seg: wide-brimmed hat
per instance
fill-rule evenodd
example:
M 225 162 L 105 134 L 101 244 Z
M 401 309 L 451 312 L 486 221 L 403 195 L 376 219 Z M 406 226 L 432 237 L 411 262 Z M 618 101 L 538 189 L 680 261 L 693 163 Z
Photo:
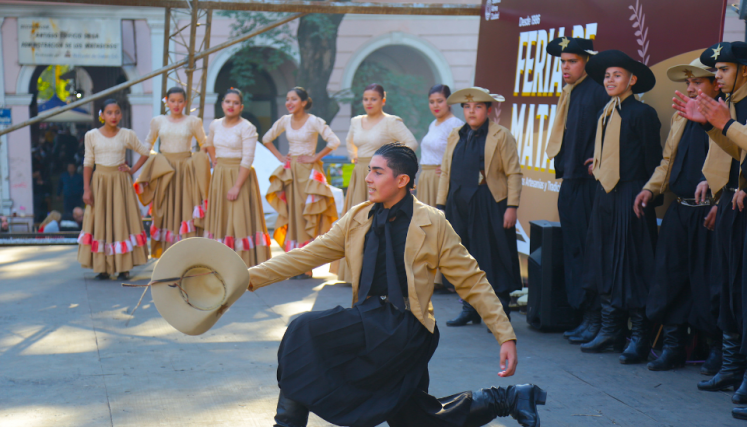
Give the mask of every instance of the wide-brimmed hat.
M 503 96 L 495 94 L 490 94 L 489 90 L 479 87 L 471 87 L 456 91 L 449 96 L 446 103 L 450 105 L 472 102 L 503 102 L 506 100 Z
M 242 258 L 226 245 L 211 239 L 203 238 L 188 238 L 173 245 L 163 254 L 154 269 L 151 282 L 152 297 L 158 311 L 165 320 L 176 329 L 188 335 L 199 335 L 209 330 L 232 304 L 246 292 L 250 280 L 248 270 Z
M 747 43 L 743 42 L 722 42 L 713 45 L 702 52 L 700 60 L 703 64 L 709 67 L 715 67 L 716 62 L 721 62 L 734 63 L 743 65 L 747 65 Z
M 667 75 L 670 80 L 674 82 L 683 82 L 690 78 L 714 77 L 715 73 L 711 71 L 701 62 L 699 58 L 695 58 L 689 65 L 679 65 L 671 67 L 667 70 Z
M 596 53 L 593 49 L 593 44 L 592 40 L 580 38 L 574 38 L 560 37 L 551 41 L 547 44 L 546 51 L 549 54 L 558 58 L 563 53 L 570 53 L 582 55 L 595 55 Z
M 642 63 L 633 59 L 623 52 L 618 50 L 606 50 L 591 57 L 585 68 L 587 73 L 593 80 L 597 81 L 600 85 L 604 86 L 604 77 L 607 69 L 611 67 L 620 67 L 634 74 L 637 78 L 637 83 L 632 86 L 633 93 L 642 93 L 647 92 L 655 86 L 656 80 L 654 74 L 649 67 Z

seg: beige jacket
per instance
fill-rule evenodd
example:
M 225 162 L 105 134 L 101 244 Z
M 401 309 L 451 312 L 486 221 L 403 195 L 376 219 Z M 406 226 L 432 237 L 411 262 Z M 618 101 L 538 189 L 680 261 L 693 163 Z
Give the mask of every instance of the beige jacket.
M 676 156 L 678 149 L 687 121 L 684 117 L 680 116 L 679 113 L 674 113 L 670 122 L 670 131 L 663 150 L 663 157 L 660 164 L 655 170 L 652 176 L 643 188 L 651 192 L 654 197 L 665 193 L 668 188 L 673 162 Z
M 441 212 L 414 199 L 414 207 L 405 247 L 405 264 L 411 313 L 432 333 L 435 327 L 435 320 L 431 298 L 433 293 L 435 276 L 437 268 L 454 285 L 458 294 L 475 308 L 500 343 L 516 339 L 513 329 L 503 310 L 501 303 L 475 260 L 461 244 L 460 239 Z M 365 236 L 373 222 L 368 215 L 373 205 L 370 201 L 352 207 L 333 227 L 329 232 L 317 238 L 305 247 L 288 252 L 249 269 L 250 279 L 249 291 L 254 290 L 302 273 L 320 265 L 344 258 L 352 272 L 353 304 L 358 300 L 359 280 L 362 268 Z
M 516 142 L 508 129 L 491 121 L 489 126 L 485 144 L 485 180 L 496 202 L 499 202 L 507 198 L 507 206 L 519 206 L 523 175 L 520 168 Z M 448 137 L 446 150 L 442 161 L 437 200 L 437 205 L 445 205 L 449 191 L 450 179 L 450 171 L 454 149 L 459 141 L 459 128 L 455 128 Z

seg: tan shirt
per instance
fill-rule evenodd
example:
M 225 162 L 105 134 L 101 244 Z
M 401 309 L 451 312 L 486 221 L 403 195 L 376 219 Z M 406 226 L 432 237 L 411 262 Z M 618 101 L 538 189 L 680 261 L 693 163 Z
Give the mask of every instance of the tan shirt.
M 197 140 L 199 147 L 205 143 L 206 138 L 201 119 L 195 116 L 188 115 L 183 117 L 179 122 L 172 122 L 166 115 L 159 115 L 152 119 L 150 125 L 150 131 L 146 139 L 146 143 L 152 147 L 156 140 L 160 138 L 159 152 L 164 153 L 179 153 L 192 151 L 192 139 L 193 137 Z
M 240 165 L 248 170 L 252 168 L 258 136 L 256 131 L 256 127 L 247 120 L 242 118 L 237 124 L 231 127 L 225 127 L 223 118 L 212 121 L 210 125 L 207 139 L 204 146 L 211 146 L 215 147 L 215 154 L 216 158 L 237 158 L 241 159 Z
M 505 127 L 490 121 L 485 143 L 485 180 L 496 202 L 499 202 L 507 198 L 507 206 L 519 206 L 523 175 L 521 171 L 515 139 Z M 455 128 L 449 136 L 447 146 L 441 166 L 437 201 L 437 205 L 445 205 L 448 195 L 450 183 L 450 171 L 454 149 L 459 141 L 459 128 Z
M 351 119 L 350 129 L 347 136 L 346 142 L 349 158 L 352 159 L 360 157 L 365 158 L 372 157 L 376 151 L 382 146 L 394 142 L 401 142 L 415 151 L 418 147 L 418 142 L 399 116 L 384 114 L 384 118 L 373 127 L 365 131 L 362 126 L 362 120 L 366 115 L 356 116 Z
M 289 155 L 294 156 L 302 156 L 300 155 L 313 156 L 316 154 L 318 136 L 320 135 L 327 143 L 326 147 L 332 150 L 338 149 L 340 141 L 323 119 L 310 114 L 303 126 L 297 130 L 293 129 L 292 124 L 292 115 L 289 114 L 282 117 L 274 123 L 270 130 L 263 136 L 262 140 L 263 144 L 268 144 L 285 132 L 287 138 L 289 143 Z
M 90 130 L 86 133 L 84 142 L 85 150 L 83 166 L 93 167 L 94 164 L 109 167 L 119 166 L 125 163 L 126 150 L 130 149 L 138 153 L 143 156 L 148 156 L 150 152 L 150 147 L 140 142 L 133 130 L 121 128 L 117 134 L 111 138 L 105 136 L 97 129 Z
M 683 118 L 679 113 L 674 113 L 670 122 L 670 131 L 664 146 L 663 157 L 660 164 L 655 170 L 652 176 L 643 188 L 651 192 L 655 197 L 664 193 L 668 188 L 672 168 L 677 152 L 680 141 L 687 123 L 687 119 Z
M 434 288 L 434 281 L 437 268 L 454 285 L 458 294 L 475 308 L 500 343 L 516 338 L 510 322 L 504 312 L 500 301 L 475 260 L 461 244 L 460 239 L 442 213 L 436 209 L 425 205 L 414 198 L 413 214 L 408 231 L 405 247 L 405 262 L 410 308 L 414 316 L 432 333 L 435 329 L 435 318 L 431 300 Z M 362 268 L 365 236 L 370 228 L 372 220 L 368 214 L 374 203 L 365 202 L 351 208 L 333 227 L 328 233 L 318 237 L 306 246 L 275 257 L 249 270 L 251 291 L 308 271 L 317 266 L 344 258 L 352 273 L 353 305 L 357 302 L 360 276 Z

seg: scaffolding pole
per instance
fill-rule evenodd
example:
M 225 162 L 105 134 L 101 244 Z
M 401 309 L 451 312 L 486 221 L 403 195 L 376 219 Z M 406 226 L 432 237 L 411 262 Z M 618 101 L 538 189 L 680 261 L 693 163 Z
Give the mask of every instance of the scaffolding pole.
M 187 58 L 162 68 L 155 70 L 136 79 L 130 80 L 85 98 L 79 100 L 49 112 L 37 116 L 33 118 L 9 127 L 0 130 L 0 136 L 39 122 L 56 115 L 99 99 L 107 97 L 115 93 L 139 83 L 169 72 L 183 66 L 188 65 L 189 61 Z M 232 40 L 227 41 L 194 55 L 194 60 L 206 58 L 210 55 L 228 47 L 242 42 L 306 15 L 305 13 L 298 13 L 289 16 L 281 20 Z

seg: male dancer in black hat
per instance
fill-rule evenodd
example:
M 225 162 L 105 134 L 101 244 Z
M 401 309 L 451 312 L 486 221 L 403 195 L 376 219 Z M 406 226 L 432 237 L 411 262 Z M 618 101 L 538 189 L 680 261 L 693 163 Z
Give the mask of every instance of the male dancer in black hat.
M 663 323 L 663 352 L 657 359 L 648 363 L 648 369 L 656 371 L 669 370 L 684 365 L 686 357 L 685 346 L 688 325 L 704 334 L 712 345 L 713 351 L 702 369 L 707 372 L 720 369 L 721 333 L 717 326 L 717 312 L 713 310 L 710 273 L 712 253 L 712 238 L 717 209 L 711 198 L 695 201 L 695 193 L 698 185 L 704 178 L 702 169 L 708 153 L 710 140 L 706 132 L 698 122 L 690 121 L 675 113 L 672 120 L 661 163 L 635 200 L 633 209 L 640 218 L 644 210 L 655 198 L 669 190 L 678 197 L 669 207 L 662 221 L 655 255 L 656 271 L 646 306 L 648 319 Z M 687 83 L 687 93 L 690 98 L 698 97 L 698 90 L 714 99 L 720 92 L 713 73 L 697 59 L 690 64 L 671 67 L 667 73 L 670 81 Z M 728 164 L 730 156 L 716 147 L 714 155 L 725 156 Z
M 652 107 L 637 100 L 633 94 L 647 92 L 655 86 L 655 77 L 649 68 L 620 51 L 610 50 L 594 55 L 587 64 L 586 70 L 590 77 L 602 84 L 612 99 L 602 111 L 598 120 L 593 164 L 589 165 L 599 184 L 595 198 L 589 227 L 586 255 L 587 268 L 585 286 L 598 290 L 602 307 L 602 328 L 593 340 L 580 346 L 583 352 L 621 351 L 625 343 L 624 329 L 629 314 L 633 325 L 630 343 L 620 357 L 620 363 L 639 363 L 647 358 L 650 347 L 648 324 L 645 314 L 645 304 L 654 267 L 653 258 L 657 232 L 655 214 L 651 205 L 646 207 L 642 218 L 637 218 L 632 209 L 633 202 L 661 160 L 660 125 L 656 111 Z
M 701 93 L 695 101 L 678 92 L 674 107 L 687 119 L 703 123 L 711 139 L 733 159 L 729 168 L 719 165 L 722 171 L 730 171 L 723 188 L 711 185 L 709 190 L 720 195 L 716 225 L 716 252 L 713 261 L 712 275 L 721 285 L 720 305 L 718 325 L 723 331 L 723 361 L 721 369 L 711 380 L 699 382 L 698 389 L 708 391 L 720 391 L 741 384 L 732 398 L 733 403 L 747 403 L 747 382 L 744 378 L 747 367 L 744 324 L 743 302 L 745 282 L 743 275 L 744 249 L 747 226 L 747 212 L 742 212 L 745 191 L 740 190 L 745 169 L 744 154 L 747 149 L 745 125 L 747 121 L 747 44 L 743 42 L 723 42 L 706 49 L 701 55 L 701 60 L 705 65 L 717 68 L 716 79 L 721 89 L 727 96 L 727 101 L 710 99 Z M 735 418 L 747 419 L 747 408 L 735 408 L 732 413 Z M 700 196 L 708 187 L 710 181 L 699 186 Z M 704 167 L 704 172 L 717 173 L 714 166 Z M 712 147 L 710 154 L 718 149 Z
M 564 333 L 571 343 L 587 343 L 595 337 L 601 326 L 601 314 L 598 300 L 595 293 L 586 292 L 582 285 L 586 236 L 596 188 L 596 183 L 587 166 L 593 159 L 598 112 L 609 102 L 609 97 L 603 87 L 586 75 L 585 67 L 590 55 L 594 54 L 592 40 L 561 37 L 550 42 L 546 49 L 548 54 L 560 58 L 565 86 L 559 100 L 556 116 L 546 150 L 549 159 L 554 159 L 556 178 L 563 179 L 558 198 L 558 209 L 562 232 L 566 291 L 569 304 L 577 310 L 583 310 L 583 321 L 578 327 Z

